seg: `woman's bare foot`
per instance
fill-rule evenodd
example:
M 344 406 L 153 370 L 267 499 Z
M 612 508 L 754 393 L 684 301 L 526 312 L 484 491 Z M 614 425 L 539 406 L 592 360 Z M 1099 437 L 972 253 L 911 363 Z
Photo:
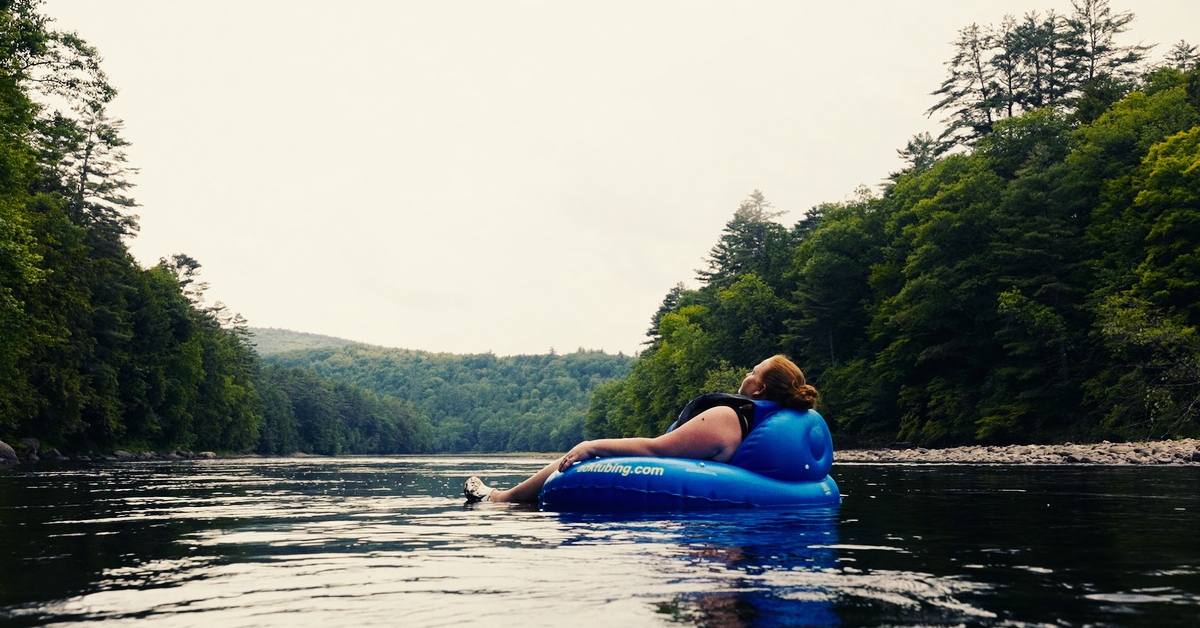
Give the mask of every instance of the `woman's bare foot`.
M 469 504 L 482 501 L 491 501 L 491 496 L 495 489 L 487 486 L 481 479 L 475 476 L 470 476 L 464 483 L 463 490 L 463 494 Z

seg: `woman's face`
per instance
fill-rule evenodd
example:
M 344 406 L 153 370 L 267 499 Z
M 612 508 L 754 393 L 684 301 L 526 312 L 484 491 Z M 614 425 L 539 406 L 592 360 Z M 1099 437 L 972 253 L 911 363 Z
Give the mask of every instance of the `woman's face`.
M 738 394 L 754 397 L 758 396 L 764 391 L 765 387 L 763 383 L 762 374 L 766 367 L 766 362 L 765 360 L 754 367 L 744 378 L 738 390 Z

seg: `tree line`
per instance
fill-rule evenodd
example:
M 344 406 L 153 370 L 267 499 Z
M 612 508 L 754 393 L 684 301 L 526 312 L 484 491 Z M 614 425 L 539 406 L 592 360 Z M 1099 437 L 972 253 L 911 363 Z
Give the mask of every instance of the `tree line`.
M 573 353 L 505 356 L 489 354 L 459 355 L 355 345 L 284 352 L 265 357 L 272 366 L 307 369 L 319 376 L 367 389 L 390 398 L 404 399 L 431 422 L 428 451 L 442 452 L 553 451 L 566 450 L 583 439 L 584 419 L 593 390 L 604 383 L 625 377 L 632 361 L 631 357 L 581 349 Z
M 646 347 L 637 360 L 591 352 L 543 356 L 450 356 L 354 347 L 273 358 L 268 366 L 255 354 L 245 321 L 220 304 L 207 304 L 198 261 L 180 253 L 143 269 L 127 251 L 138 223 L 121 124 L 106 112 L 115 95 L 95 50 L 76 34 L 56 31 L 36 0 L 0 0 L 0 438 L 33 436 L 68 450 L 126 448 L 329 453 L 564 449 L 583 436 L 658 434 L 688 398 L 707 390 L 735 388 L 744 370 L 777 350 L 796 356 L 824 394 L 822 405 L 842 440 L 937 443 L 1195 435 L 1200 409 L 1200 168 L 1200 71 L 1195 47 L 1180 41 L 1152 68 L 1149 47 L 1118 43 L 1134 19 L 1099 0 L 1077 0 L 1070 15 L 1035 14 L 962 30 L 930 114 L 945 115 L 945 133 L 917 136 L 900 152 L 908 164 L 876 193 L 864 189 L 851 201 L 821 205 L 789 228 L 775 221 L 781 215 L 757 190 L 738 208 L 698 275 L 699 288 L 674 287 L 652 318 Z
M 396 453 L 425 450 L 431 441 L 429 420 L 411 405 L 302 371 L 263 367 L 249 339 L 245 321 L 220 304 L 207 305 L 196 259 L 180 253 L 144 269 L 131 257 L 126 243 L 137 233 L 137 216 L 121 124 L 106 112 L 116 92 L 101 68 L 99 53 L 75 33 L 56 31 L 36 0 L 0 0 L 0 439 L 31 436 L 73 452 L 109 449 L 184 449 L 274 453 Z
M 820 406 L 843 444 L 905 442 L 930 444 L 1178 437 L 1200 433 L 1200 63 L 1195 47 L 1181 41 L 1157 64 L 1147 66 L 1149 47 L 1116 43 L 1134 18 L 1095 0 L 1079 0 L 1070 16 L 1028 14 L 995 27 L 970 26 L 962 30 L 932 113 L 946 113 L 945 133 L 918 136 L 899 152 L 908 162 L 875 192 L 864 188 L 850 201 L 819 205 L 789 228 L 774 221 L 780 215 L 757 190 L 738 207 L 697 276 L 699 288 L 674 287 L 652 318 L 647 343 L 627 378 L 599 386 L 584 424 L 588 437 L 660 434 L 686 400 L 707 390 L 734 390 L 743 372 L 777 351 L 794 356 L 823 394 Z

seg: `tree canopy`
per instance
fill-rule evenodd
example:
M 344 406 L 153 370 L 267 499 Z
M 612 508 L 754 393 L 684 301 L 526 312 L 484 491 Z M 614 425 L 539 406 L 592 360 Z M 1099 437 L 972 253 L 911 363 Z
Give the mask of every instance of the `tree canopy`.
M 775 351 L 792 355 L 822 392 L 821 407 L 843 443 L 913 442 L 931 444 L 1168 437 L 1200 434 L 1200 354 L 1197 336 L 1200 314 L 1200 79 L 1194 47 L 1180 41 L 1159 64 L 1146 64 L 1150 47 L 1119 43 L 1134 18 L 1100 0 L 1077 0 L 1070 15 L 1028 13 L 1021 19 L 1006 17 L 998 27 L 971 24 L 960 31 L 932 112 L 947 116 L 941 138 L 918 134 L 900 152 L 908 167 L 890 176 L 880 193 L 814 208 L 790 229 L 777 223 L 762 192 L 756 190 L 738 208 L 710 255 L 697 287 L 675 286 L 654 316 L 650 341 L 625 380 L 604 385 L 594 395 L 586 424 L 588 436 L 646 435 L 660 432 L 689 397 L 713 389 L 735 389 L 739 375 Z
M 208 303 L 199 261 L 181 252 L 144 268 L 128 252 L 139 222 L 121 122 L 109 114 L 115 91 L 96 51 L 77 34 L 55 30 L 36 0 L 0 1 L 0 438 L 34 436 L 66 449 L 180 448 L 269 453 L 380 453 L 564 449 L 586 436 L 660 434 L 687 400 L 709 390 L 731 390 L 753 364 L 776 351 L 793 355 L 823 393 L 821 406 L 843 442 L 903 441 L 935 444 L 1180 436 L 1200 433 L 1200 55 L 1184 40 L 1153 62 L 1150 47 L 1123 41 L 1135 18 L 1101 0 L 1074 0 L 1067 15 L 1034 12 L 960 30 L 930 113 L 945 117 L 941 134 L 917 134 L 899 151 L 906 164 L 876 191 L 860 190 L 851 201 L 818 205 L 789 228 L 763 192 L 755 189 L 738 205 L 697 274 L 698 286 L 674 285 L 651 318 L 644 351 L 635 359 L 598 352 L 520 356 L 434 354 L 290 337 L 263 363 L 246 321 L 221 303 Z

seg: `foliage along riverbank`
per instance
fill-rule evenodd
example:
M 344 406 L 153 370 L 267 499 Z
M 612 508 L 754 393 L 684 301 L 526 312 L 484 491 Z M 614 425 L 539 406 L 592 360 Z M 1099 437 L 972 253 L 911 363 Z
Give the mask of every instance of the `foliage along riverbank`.
M 0 21 L 0 227 L 0 434 L 34 436 L 76 450 L 125 442 L 186 443 L 209 449 L 245 449 L 256 440 L 254 362 L 239 332 L 241 322 L 221 307 L 201 305 L 196 261 L 181 254 L 145 270 L 132 260 L 125 243 L 138 229 L 120 123 L 109 118 L 105 109 L 116 93 L 100 68 L 98 53 L 75 34 L 52 31 L 37 2 L 5 2 Z
M 340 369 L 316 356 L 292 356 L 264 366 L 246 321 L 219 303 L 207 303 L 198 260 L 179 253 L 149 268 L 139 267 L 126 246 L 138 229 L 121 124 L 106 113 L 116 91 L 103 72 L 99 53 L 76 34 L 55 31 L 36 0 L 0 3 L 0 440 L 44 443 L 47 450 L 91 459 L 125 449 L 138 457 L 191 451 L 341 454 L 389 454 L 428 451 L 566 448 L 582 437 L 583 416 L 592 387 L 604 379 L 624 375 L 630 358 L 583 351 L 565 356 L 448 356 L 395 350 L 389 360 L 408 364 L 399 374 L 383 374 L 357 344 L 348 354 L 366 360 Z M 349 341 L 281 332 L 270 336 L 276 347 L 316 342 L 352 345 Z M 320 376 L 314 367 L 341 379 Z
M 647 348 L 624 379 L 605 384 L 585 373 L 596 390 L 586 417 L 538 398 L 500 393 L 504 418 L 466 410 L 447 421 L 430 390 L 461 392 L 449 377 L 420 389 L 380 379 L 369 365 L 345 368 L 316 355 L 291 365 L 265 366 L 254 352 L 245 321 L 221 305 L 206 303 L 197 260 L 178 254 L 142 269 L 126 249 L 138 226 L 120 124 L 106 114 L 115 92 L 101 69 L 99 54 L 77 35 L 54 31 L 36 0 L 0 3 L 0 439 L 31 437 L 68 451 L 160 451 L 394 453 L 465 448 L 560 448 L 583 428 L 589 436 L 658 434 L 687 400 L 702 391 L 735 388 L 741 373 L 764 356 L 781 350 L 798 358 L 824 393 L 823 406 L 842 444 L 907 441 L 924 444 L 1178 437 L 1200 431 L 1200 257 L 1200 74 L 1196 49 L 1182 41 L 1151 65 L 1146 48 L 1117 43 L 1133 18 L 1097 0 L 1079 0 L 1069 16 L 1030 14 L 992 28 L 964 27 L 932 112 L 947 116 L 941 137 L 917 136 L 901 151 L 909 166 L 891 177 L 881 193 L 819 206 L 789 229 L 757 191 L 737 210 L 700 274 L 699 289 L 673 288 L 653 317 Z M 572 400 L 592 388 L 559 383 Z M 479 394 L 462 393 L 459 402 L 478 408 Z M 342 382 L 307 369 L 313 363 Z
M 279 368 L 304 369 L 317 376 L 370 390 L 386 398 L 401 399 L 430 420 L 430 438 L 425 451 L 444 452 L 553 451 L 566 450 L 583 439 L 585 413 L 592 393 L 599 385 L 626 376 L 632 361 L 630 357 L 580 349 L 574 353 L 506 356 L 489 354 L 457 355 L 369 346 L 356 344 L 276 353 L 265 357 L 271 372 Z M 299 344 L 300 338 L 285 344 Z
M 598 388 L 587 417 L 589 437 L 660 434 L 686 400 L 707 390 L 734 388 L 740 375 L 764 357 L 780 351 L 796 358 L 823 394 L 822 408 L 842 445 L 904 441 L 925 445 L 1172 438 L 1200 434 L 1200 69 L 1196 48 L 1181 41 L 1163 58 L 1150 60 L 1148 48 L 1118 43 L 1134 16 L 1114 11 L 1103 1 L 1079 0 L 1069 15 L 1031 13 L 993 27 L 968 26 L 960 31 L 947 77 L 930 112 L 946 116 L 942 136 L 917 135 L 901 152 L 909 165 L 891 176 L 879 195 L 864 189 L 854 200 L 818 206 L 789 228 L 774 222 L 778 214 L 758 191 L 740 206 L 698 275 L 700 287 L 671 289 L 653 318 L 647 346 L 626 379 Z
M 838 449 L 834 464 L 857 463 L 909 464 L 1068 465 L 1200 465 L 1200 439 L 1179 439 L 1175 440 L 1112 443 L 1108 441 L 1086 444 L 1067 443 L 1055 445 L 1012 445 L 1004 446 L 978 445 L 942 448 L 906 447 L 878 449 Z M 66 454 L 55 449 L 39 451 L 39 443 L 25 439 L 14 448 L 0 440 L 0 467 L 18 464 L 62 464 L 104 462 L 134 462 L 200 460 L 228 458 L 258 457 L 263 454 L 227 454 L 219 457 L 215 452 L 196 452 L 185 450 L 154 452 L 133 452 L 118 450 L 104 454 Z M 314 455 L 297 452 L 286 457 L 306 457 Z M 546 460 L 552 459 L 557 453 L 543 453 Z
M 124 447 L 136 451 L 210 450 L 215 451 L 401 453 L 429 448 L 430 420 L 406 403 L 303 372 L 263 368 L 250 343 L 245 321 L 222 305 L 206 303 L 199 262 L 186 255 L 174 255 L 147 269 L 137 265 L 126 246 L 137 230 L 136 208 L 120 123 L 106 112 L 116 92 L 101 68 L 99 53 L 76 34 L 56 31 L 36 0 L 0 2 L 0 437 L 17 443 L 28 438 L 83 456 Z

